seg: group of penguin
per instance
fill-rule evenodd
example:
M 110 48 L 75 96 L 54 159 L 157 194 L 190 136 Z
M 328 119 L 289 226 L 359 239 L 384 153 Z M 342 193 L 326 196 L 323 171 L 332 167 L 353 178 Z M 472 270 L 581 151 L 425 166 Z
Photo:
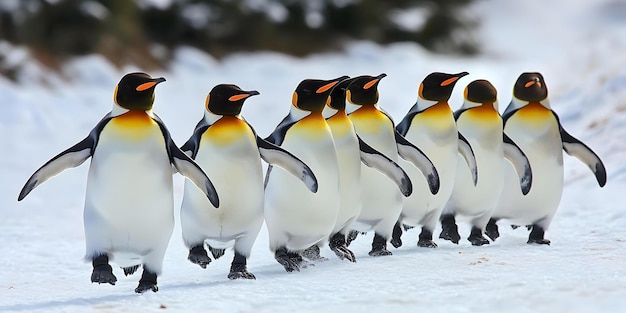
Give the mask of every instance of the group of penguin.
M 125 75 L 115 88 L 113 108 L 83 140 L 49 160 L 30 177 L 19 194 L 18 202 L 46 180 L 64 170 L 78 166 L 91 157 L 85 197 L 84 220 L 87 259 L 93 262 L 91 282 L 115 284 L 117 279 L 108 261 L 115 261 L 127 276 L 144 267 L 136 292 L 157 291 L 157 280 L 174 226 L 173 173 L 178 172 L 186 177 L 180 215 L 183 240 L 189 251 L 188 260 L 204 268 L 213 260 L 225 255 L 225 249 L 233 246 L 234 254 L 228 279 L 256 279 L 247 269 L 247 260 L 264 220 L 268 228 L 270 250 L 287 272 L 298 271 L 311 262 L 323 260 L 319 250 L 326 243 L 339 258 L 355 262 L 355 255 L 348 247 L 359 233 L 374 232 L 370 256 L 390 255 L 387 243 L 400 248 L 402 231 L 421 225 L 417 246 L 434 248 L 433 230 L 441 222 L 441 238 L 458 244 L 460 237 L 455 218 L 466 218 L 472 226 L 467 240 L 479 247 L 499 237 L 497 221 L 501 219 L 530 228 L 528 243 L 550 244 L 544 235 L 560 202 L 563 186 L 563 151 L 582 160 L 594 173 L 600 186 L 606 184 L 606 171 L 601 160 L 589 147 L 566 132 L 549 103 L 547 87 L 540 72 L 521 73 L 513 88 L 513 99 L 501 117 L 495 87 L 486 80 L 476 80 L 466 85 L 462 107 L 453 113 L 448 102 L 455 84 L 468 73 L 449 74 L 437 72 L 429 74 L 419 85 L 417 101 L 398 124 L 379 105 L 378 85 L 386 75 L 342 77 L 329 80 L 305 79 L 295 88 L 289 113 L 264 140 L 240 114 L 245 100 L 260 93 L 228 84 L 215 85 L 206 98 L 205 111 L 189 140 L 178 148 L 161 119 L 152 111 L 155 87 L 166 80 L 135 72 Z M 269 164 L 264 178 L 261 159 Z

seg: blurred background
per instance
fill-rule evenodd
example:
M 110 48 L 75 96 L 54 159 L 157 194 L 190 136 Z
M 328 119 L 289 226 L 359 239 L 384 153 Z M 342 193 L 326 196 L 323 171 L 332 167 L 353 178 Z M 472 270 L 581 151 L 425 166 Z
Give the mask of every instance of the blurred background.
M 305 56 L 311 53 L 337 51 L 353 40 L 366 40 L 381 44 L 397 42 L 415 42 L 433 52 L 459 55 L 475 55 L 479 50 L 479 43 L 474 33 L 479 20 L 466 9 L 474 0 L 206 0 L 1 0 L 0 5 L 0 40 L 13 46 L 27 47 L 32 57 L 48 68 L 56 69 L 68 58 L 96 53 L 102 55 L 115 65 L 133 64 L 146 70 L 166 68 L 174 50 L 181 46 L 190 46 L 206 52 L 216 58 L 221 58 L 232 52 L 259 51 L 273 51 L 295 56 Z M 0 73 L 13 80 L 20 64 L 3 60 L 3 54 L 0 46 Z

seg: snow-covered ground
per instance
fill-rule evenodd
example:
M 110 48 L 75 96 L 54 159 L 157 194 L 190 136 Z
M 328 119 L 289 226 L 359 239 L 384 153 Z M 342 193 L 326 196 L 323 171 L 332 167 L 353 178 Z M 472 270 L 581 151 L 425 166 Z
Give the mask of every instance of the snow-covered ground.
M 329 78 L 341 75 L 389 74 L 380 84 L 381 104 L 398 122 L 415 101 L 417 87 L 422 78 L 432 71 L 471 73 L 458 84 L 450 105 L 459 108 L 462 88 L 473 79 L 487 78 L 498 88 L 502 111 L 510 100 L 513 82 L 522 71 L 541 71 L 548 84 L 552 103 L 566 129 L 594 149 L 606 164 L 609 179 L 605 188 L 599 189 L 591 172 L 577 160 L 566 156 L 565 171 L 566 184 L 561 205 L 547 234 L 552 246 L 527 246 L 527 231 L 501 227 L 502 237 L 488 246 L 474 247 L 464 240 L 458 246 L 438 239 L 439 249 L 423 249 L 415 246 L 418 230 L 411 230 L 403 237 L 405 244 L 390 257 L 372 258 L 367 255 L 372 234 L 359 238 L 351 247 L 358 259 L 356 264 L 340 261 L 327 248 L 321 253 L 331 260 L 288 275 L 269 252 L 266 229 L 261 231 L 248 266 L 257 277 L 256 281 L 229 281 L 227 277 L 232 251 L 203 270 L 187 261 L 179 227 L 174 230 L 157 293 L 134 294 L 138 276 L 125 277 L 116 268 L 117 286 L 90 284 L 91 265 L 83 260 L 84 247 L 82 212 L 88 164 L 69 170 L 41 185 L 22 202 L 15 201 L 19 190 L 32 172 L 55 154 L 81 140 L 111 107 L 113 88 L 122 75 L 137 68 L 116 69 L 96 55 L 69 62 L 60 74 L 53 74 L 29 62 L 16 84 L 0 78 L 0 176 L 0 312 L 201 312 L 350 312 L 407 310 L 437 312 L 626 312 L 626 212 L 623 197 L 626 181 L 626 2 L 617 0 L 583 1 L 480 1 L 471 11 L 482 19 L 485 54 L 472 58 L 456 58 L 433 55 L 412 44 L 399 44 L 383 47 L 368 43 L 354 43 L 342 53 L 317 55 L 301 59 L 270 53 L 238 54 L 219 61 L 192 49 L 180 49 L 168 71 L 150 74 L 165 76 L 168 80 L 157 88 L 155 111 L 166 122 L 177 144 L 185 142 L 202 113 L 205 95 L 217 83 L 232 83 L 262 93 L 245 103 L 243 114 L 261 136 L 267 135 L 288 111 L 292 91 L 303 78 Z M 9 62 L 23 62 L 29 58 L 14 48 L 0 42 L 0 51 L 11 51 Z M 180 206 L 183 178 L 175 174 L 175 205 Z M 462 224 L 460 231 L 465 238 L 469 228 Z

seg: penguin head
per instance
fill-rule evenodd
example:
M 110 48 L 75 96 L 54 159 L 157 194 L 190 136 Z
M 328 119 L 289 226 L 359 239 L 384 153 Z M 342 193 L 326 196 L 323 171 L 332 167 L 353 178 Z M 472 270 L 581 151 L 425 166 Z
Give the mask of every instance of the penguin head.
M 238 86 L 231 84 L 219 84 L 214 87 L 206 97 L 206 109 L 210 112 L 217 115 L 228 115 L 232 116 L 240 114 L 244 102 L 249 96 L 259 95 L 259 92 L 255 90 L 249 91 L 243 91 Z
M 378 85 L 381 79 L 387 76 L 384 72 L 376 77 L 367 75 L 360 76 L 352 78 L 346 90 L 346 99 L 351 103 L 357 105 L 373 105 L 378 103 L 379 98 Z
M 547 87 L 544 81 L 542 74 L 535 72 L 523 72 L 518 78 L 514 86 L 513 91 L 513 96 L 518 99 L 523 101 L 530 102 L 539 102 L 545 100 L 548 96 L 548 92 Z
M 341 77 L 329 80 L 307 79 L 300 82 L 293 94 L 292 101 L 292 105 L 297 108 L 305 111 L 316 112 L 321 112 L 329 100 L 329 96 L 335 86 L 341 81 L 345 80 L 348 76 L 343 76 Z
M 458 80 L 470 73 L 464 72 L 453 74 L 434 72 L 425 77 L 419 87 L 418 94 L 421 99 L 439 102 L 448 101 L 452 93 L 454 87 Z
M 165 81 L 164 77 L 154 78 L 147 74 L 139 72 L 135 72 L 124 75 L 117 85 L 114 92 L 114 102 L 121 107 L 130 110 L 141 110 L 146 111 L 151 109 L 154 101 L 154 94 L 155 86 L 160 83 Z
M 464 91 L 464 97 L 465 101 L 464 106 L 466 108 L 477 107 L 485 104 L 492 105 L 497 111 L 497 91 L 495 87 L 488 81 L 483 79 L 473 81 L 467 85 Z
M 327 104 L 330 108 L 340 111 L 345 110 L 346 104 L 346 92 L 347 86 L 351 83 L 351 79 L 345 79 L 338 83 L 333 89 L 329 97 L 329 100 Z

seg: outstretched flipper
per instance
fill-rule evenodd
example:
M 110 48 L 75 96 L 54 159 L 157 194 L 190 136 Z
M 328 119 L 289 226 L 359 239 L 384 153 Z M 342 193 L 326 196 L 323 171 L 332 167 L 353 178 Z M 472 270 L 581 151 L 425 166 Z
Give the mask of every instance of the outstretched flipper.
M 440 187 L 440 182 L 437 170 L 432 162 L 421 150 L 406 139 L 397 131 L 395 131 L 395 137 L 399 155 L 404 159 L 414 164 L 422 173 L 425 177 L 429 185 L 430 190 L 432 194 L 437 194 Z
M 112 119 L 110 112 L 92 129 L 87 137 L 78 143 L 57 155 L 43 165 L 31 176 L 22 189 L 18 197 L 18 202 L 23 199 L 35 188 L 50 178 L 58 174 L 67 169 L 79 166 L 92 156 L 100 134 L 105 125 Z
M 605 167 L 598 155 L 582 142 L 568 133 L 562 126 L 557 115 L 553 113 L 557 119 L 562 140 L 563 150 L 568 154 L 577 158 L 589 167 L 594 174 L 600 187 L 602 187 L 606 184 L 607 176 Z
M 257 136 L 257 145 L 259 149 L 260 155 L 263 160 L 271 165 L 275 165 L 284 169 L 301 180 L 311 192 L 316 193 L 318 189 L 318 182 L 312 170 L 303 162 L 291 153 L 284 149 Z
M 458 151 L 466 162 L 472 174 L 473 182 L 475 187 L 477 185 L 478 177 L 478 173 L 477 164 L 473 150 L 471 146 L 465 137 L 460 133 L 458 133 L 459 140 L 458 141 Z
M 79 166 L 90 157 L 92 156 L 92 149 L 94 145 L 93 137 L 89 136 L 85 139 L 54 157 L 37 170 L 27 181 L 21 191 L 18 197 L 18 202 L 23 199 L 35 188 L 50 178 L 58 174 L 67 169 Z
M 404 170 L 395 162 L 366 143 L 359 137 L 357 135 L 359 143 L 360 155 L 362 163 L 369 167 L 374 168 L 382 173 L 390 179 L 395 182 L 404 196 L 407 197 L 412 194 L 412 184 L 410 179 Z
M 532 182 L 532 172 L 529 161 L 526 155 L 519 147 L 510 137 L 503 133 L 503 141 L 504 143 L 503 147 L 504 157 L 507 158 L 514 167 L 520 179 L 520 184 L 521 190 L 524 195 L 528 194 L 531 188 Z

